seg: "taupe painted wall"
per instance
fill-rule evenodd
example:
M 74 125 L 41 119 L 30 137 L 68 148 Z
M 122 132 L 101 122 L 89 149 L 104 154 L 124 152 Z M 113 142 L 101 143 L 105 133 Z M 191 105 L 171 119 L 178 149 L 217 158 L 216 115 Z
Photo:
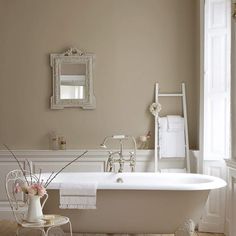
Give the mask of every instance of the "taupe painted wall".
M 48 149 L 48 133 L 54 130 L 67 137 L 67 148 L 97 148 L 104 136 L 119 133 L 124 133 L 138 136 L 154 130 L 153 118 L 147 108 L 154 98 L 154 82 L 159 81 L 162 91 L 174 92 L 179 89 L 182 81 L 186 82 L 187 87 L 190 141 L 190 147 L 195 148 L 198 144 L 198 93 L 197 54 L 199 49 L 196 45 L 198 39 L 196 5 L 196 0 L 29 0 L 0 0 L 0 136 L 0 142 L 7 143 L 11 148 L 28 149 Z M 70 46 L 80 47 L 96 54 L 96 61 L 94 85 L 97 102 L 97 110 L 85 111 L 80 109 L 50 110 L 49 101 L 52 92 L 51 71 L 49 64 L 49 53 L 62 52 Z M 166 113 L 175 114 L 179 109 L 172 99 L 162 103 Z

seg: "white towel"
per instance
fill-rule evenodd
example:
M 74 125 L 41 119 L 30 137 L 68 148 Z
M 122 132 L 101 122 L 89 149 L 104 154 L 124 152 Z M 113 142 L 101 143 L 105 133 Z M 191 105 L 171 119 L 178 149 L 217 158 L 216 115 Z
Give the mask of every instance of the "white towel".
M 184 118 L 180 116 L 172 115 L 168 115 L 167 118 L 167 123 L 168 131 L 172 132 L 176 132 L 184 130 Z
M 96 209 L 96 199 L 97 187 L 97 183 L 91 182 L 79 182 L 81 183 L 71 184 L 61 184 L 60 189 L 60 206 L 58 206 L 62 209 Z
M 181 157 L 185 157 L 185 135 L 184 130 L 183 119 L 184 118 L 180 117 L 182 119 L 177 118 L 180 122 L 179 124 L 183 123 L 181 124 L 183 125 L 178 125 L 177 126 L 178 122 L 168 122 L 168 118 L 166 117 L 160 117 L 159 120 L 159 136 L 160 156 L 163 157 L 168 158 Z M 173 118 L 174 119 L 177 117 L 171 117 L 170 120 Z M 174 125 L 170 127 L 167 126 L 174 124 Z

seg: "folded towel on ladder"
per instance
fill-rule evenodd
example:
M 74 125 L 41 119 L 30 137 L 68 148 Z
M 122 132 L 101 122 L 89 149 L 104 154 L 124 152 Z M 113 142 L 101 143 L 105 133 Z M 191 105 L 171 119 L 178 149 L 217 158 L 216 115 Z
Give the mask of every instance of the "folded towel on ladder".
M 184 118 L 180 116 L 174 115 L 167 115 L 167 123 L 168 131 L 170 132 L 174 132 L 183 131 L 184 129 Z
M 185 143 L 184 122 L 184 118 L 180 116 L 169 116 L 167 117 L 160 117 L 159 120 L 159 136 L 160 156 L 163 157 L 168 158 L 181 157 L 185 157 Z
M 60 206 L 58 206 L 62 209 L 96 209 L 96 199 L 97 187 L 97 183 L 91 182 L 93 183 L 87 182 L 79 182 L 81 183 L 65 184 L 61 184 L 60 187 Z

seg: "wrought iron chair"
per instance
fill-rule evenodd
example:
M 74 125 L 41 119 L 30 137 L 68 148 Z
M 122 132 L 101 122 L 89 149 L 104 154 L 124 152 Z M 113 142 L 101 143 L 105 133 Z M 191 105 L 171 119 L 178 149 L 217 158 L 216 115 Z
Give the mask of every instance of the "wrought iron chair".
M 38 179 L 37 175 L 27 173 L 25 170 L 24 174 L 21 170 L 13 170 L 6 175 L 6 179 L 5 184 L 7 197 L 13 214 L 16 221 L 18 225 L 16 235 L 19 235 L 20 232 L 24 230 L 38 230 L 42 232 L 43 236 L 48 236 L 50 230 L 57 227 L 57 231 L 56 235 L 63 235 L 63 231 L 61 230 L 60 226 L 67 224 L 69 224 L 70 234 L 72 236 L 72 226 L 69 218 L 64 216 L 55 215 L 53 220 L 49 221 L 41 220 L 40 222 L 32 223 L 26 221 L 25 216 L 28 209 L 28 201 L 27 194 L 20 193 L 16 191 L 17 184 L 24 184 L 27 180 L 24 178 L 30 179 L 32 178 L 35 183 Z M 45 199 L 44 203 L 47 201 Z M 42 209 L 44 205 L 43 203 Z M 47 194 L 46 197 L 47 200 Z

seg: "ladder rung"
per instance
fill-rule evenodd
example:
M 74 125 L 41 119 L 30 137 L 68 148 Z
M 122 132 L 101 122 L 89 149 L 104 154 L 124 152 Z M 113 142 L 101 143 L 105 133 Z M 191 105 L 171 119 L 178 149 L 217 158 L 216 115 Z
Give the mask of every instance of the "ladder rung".
M 167 93 L 163 94 L 165 93 L 161 94 L 158 94 L 158 96 L 163 97 L 169 97 L 167 96 L 174 97 L 181 97 L 184 95 L 181 93 L 173 94 Z

